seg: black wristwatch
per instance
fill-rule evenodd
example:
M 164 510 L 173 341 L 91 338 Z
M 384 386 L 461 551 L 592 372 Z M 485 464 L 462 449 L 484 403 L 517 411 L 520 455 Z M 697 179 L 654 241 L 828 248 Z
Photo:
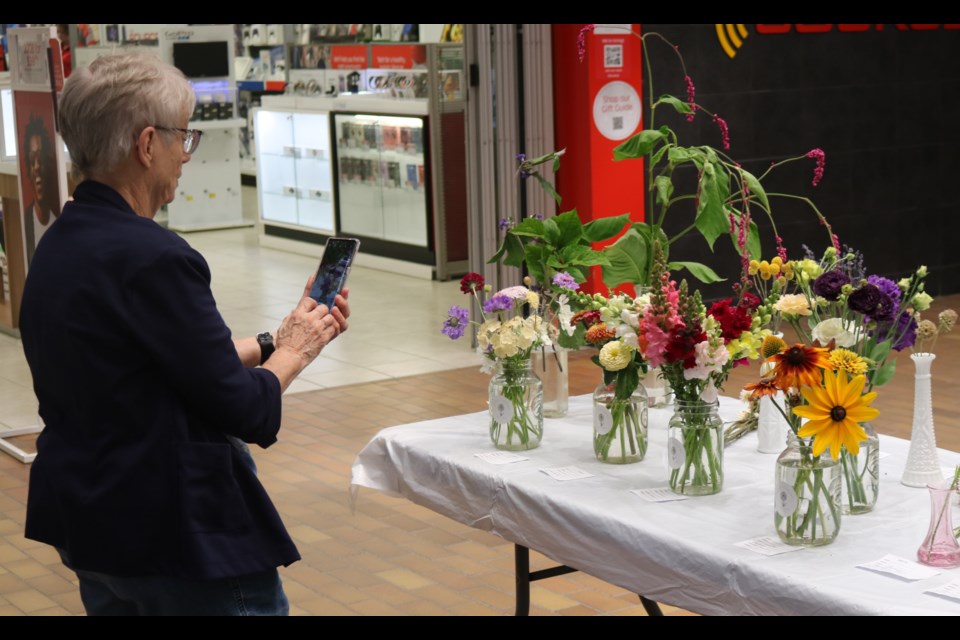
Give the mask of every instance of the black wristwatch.
M 271 332 L 264 332 L 257 335 L 257 340 L 261 350 L 260 365 L 263 365 L 274 352 L 275 350 L 274 338 Z

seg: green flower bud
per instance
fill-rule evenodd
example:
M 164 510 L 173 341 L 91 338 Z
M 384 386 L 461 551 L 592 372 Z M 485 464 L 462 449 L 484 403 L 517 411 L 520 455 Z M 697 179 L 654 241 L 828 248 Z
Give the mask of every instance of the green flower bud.
M 927 268 L 925 265 L 921 265 L 916 272 L 919 277 L 926 277 L 927 273 Z
M 919 292 L 914 297 L 910 304 L 918 311 L 923 311 L 928 310 L 933 299 L 930 295 L 924 292 Z
M 844 284 L 841 288 L 841 294 L 845 296 L 848 296 L 853 292 L 854 288 L 851 284 Z

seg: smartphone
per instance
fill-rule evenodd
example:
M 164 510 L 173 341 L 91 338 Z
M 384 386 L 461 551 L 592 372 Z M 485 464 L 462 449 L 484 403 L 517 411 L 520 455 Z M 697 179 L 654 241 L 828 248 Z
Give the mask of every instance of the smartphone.
M 353 238 L 337 237 L 329 237 L 327 241 L 315 279 L 309 295 L 320 304 L 325 304 L 331 311 L 334 306 L 334 298 L 341 290 L 345 283 L 360 244 L 359 240 Z

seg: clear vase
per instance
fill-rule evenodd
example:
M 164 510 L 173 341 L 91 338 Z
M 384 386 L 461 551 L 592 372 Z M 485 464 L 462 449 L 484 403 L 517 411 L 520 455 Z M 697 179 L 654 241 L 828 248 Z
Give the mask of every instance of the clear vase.
M 841 497 L 843 515 L 855 515 L 872 511 L 877 501 L 879 489 L 879 440 L 876 430 L 868 423 L 861 423 L 867 435 L 867 441 L 861 442 L 858 454 L 854 455 L 843 448 L 839 458 L 842 477 L 842 486 Z
M 493 443 L 498 449 L 513 451 L 529 450 L 539 446 L 543 433 L 542 384 L 539 378 L 533 374 L 530 358 L 519 361 L 498 361 L 496 371 L 489 384 L 490 437 Z
M 932 409 L 931 366 L 936 356 L 932 353 L 914 353 L 909 355 L 915 366 L 915 387 L 912 429 L 907 461 L 901 479 L 902 484 L 913 487 L 922 487 L 936 483 L 943 479 L 936 446 Z
M 953 497 L 957 492 L 951 482 L 942 480 L 928 486 L 931 508 L 929 529 L 923 542 L 917 552 L 918 561 L 924 564 L 939 567 L 955 567 L 960 566 L 960 546 L 955 535 L 952 520 L 952 507 Z
M 718 493 L 723 487 L 723 422 L 719 415 L 717 402 L 708 403 L 698 399 L 693 401 L 676 399 L 673 414 L 668 424 L 668 465 L 670 469 L 669 484 L 674 493 L 686 495 L 708 495 Z
M 659 367 L 652 367 L 648 369 L 647 373 L 641 376 L 641 384 L 646 389 L 648 406 L 653 407 L 663 407 L 668 405 L 672 400 L 672 389 L 666 378 L 662 376 Z
M 790 436 L 787 447 L 777 459 L 775 474 L 774 515 L 775 527 L 779 537 L 784 543 L 801 546 L 820 546 L 832 543 L 839 533 L 841 521 L 841 466 L 827 453 L 821 456 L 813 456 L 811 442 Z
M 550 347 L 544 347 L 533 352 L 532 359 L 534 374 L 541 380 L 543 391 L 543 415 L 547 418 L 557 418 L 564 417 L 568 410 L 569 383 L 568 360 L 568 349 L 554 345 Z
M 629 398 L 623 399 L 617 398 L 615 391 L 615 383 L 598 385 L 593 395 L 593 406 L 594 452 L 599 461 L 612 464 L 627 464 L 641 461 L 645 456 L 647 449 L 648 422 L 647 393 L 642 384 L 633 391 Z

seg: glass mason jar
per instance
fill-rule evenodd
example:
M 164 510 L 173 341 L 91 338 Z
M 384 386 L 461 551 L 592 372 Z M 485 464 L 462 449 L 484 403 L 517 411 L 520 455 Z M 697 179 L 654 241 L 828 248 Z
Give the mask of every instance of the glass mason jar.
M 498 361 L 496 371 L 489 383 L 490 436 L 493 443 L 498 449 L 517 451 L 533 449 L 539 446 L 543 433 L 542 382 L 533 372 L 531 362 L 528 358 L 520 361 Z
M 786 448 L 777 459 L 775 473 L 774 522 L 779 537 L 786 544 L 802 546 L 820 546 L 832 543 L 840 530 L 841 518 L 841 465 L 826 452 L 818 457 L 813 456 L 811 441 L 796 438 L 791 432 Z
M 599 461 L 612 464 L 627 464 L 641 461 L 645 456 L 648 444 L 647 435 L 648 429 L 647 392 L 641 383 L 627 399 L 617 399 L 615 392 L 615 382 L 608 385 L 601 383 L 595 390 L 593 396 L 593 438 L 595 455 Z
M 541 380 L 543 389 L 543 415 L 547 418 L 557 418 L 564 417 L 568 410 L 569 383 L 568 360 L 568 349 L 555 345 L 534 350 L 532 355 L 533 369 L 534 374 Z
M 669 485 L 675 493 L 686 495 L 708 495 L 718 493 L 723 487 L 723 423 L 718 413 L 718 402 L 708 403 L 698 399 L 693 401 L 676 398 L 674 406 L 674 412 L 668 424 L 668 465 L 670 470 Z
M 853 455 L 844 448 L 839 456 L 842 478 L 841 502 L 843 514 L 848 515 L 867 513 L 873 509 L 877 501 L 879 489 L 879 439 L 876 431 L 870 423 L 860 423 L 867 435 L 867 441 L 861 442 L 858 455 Z

